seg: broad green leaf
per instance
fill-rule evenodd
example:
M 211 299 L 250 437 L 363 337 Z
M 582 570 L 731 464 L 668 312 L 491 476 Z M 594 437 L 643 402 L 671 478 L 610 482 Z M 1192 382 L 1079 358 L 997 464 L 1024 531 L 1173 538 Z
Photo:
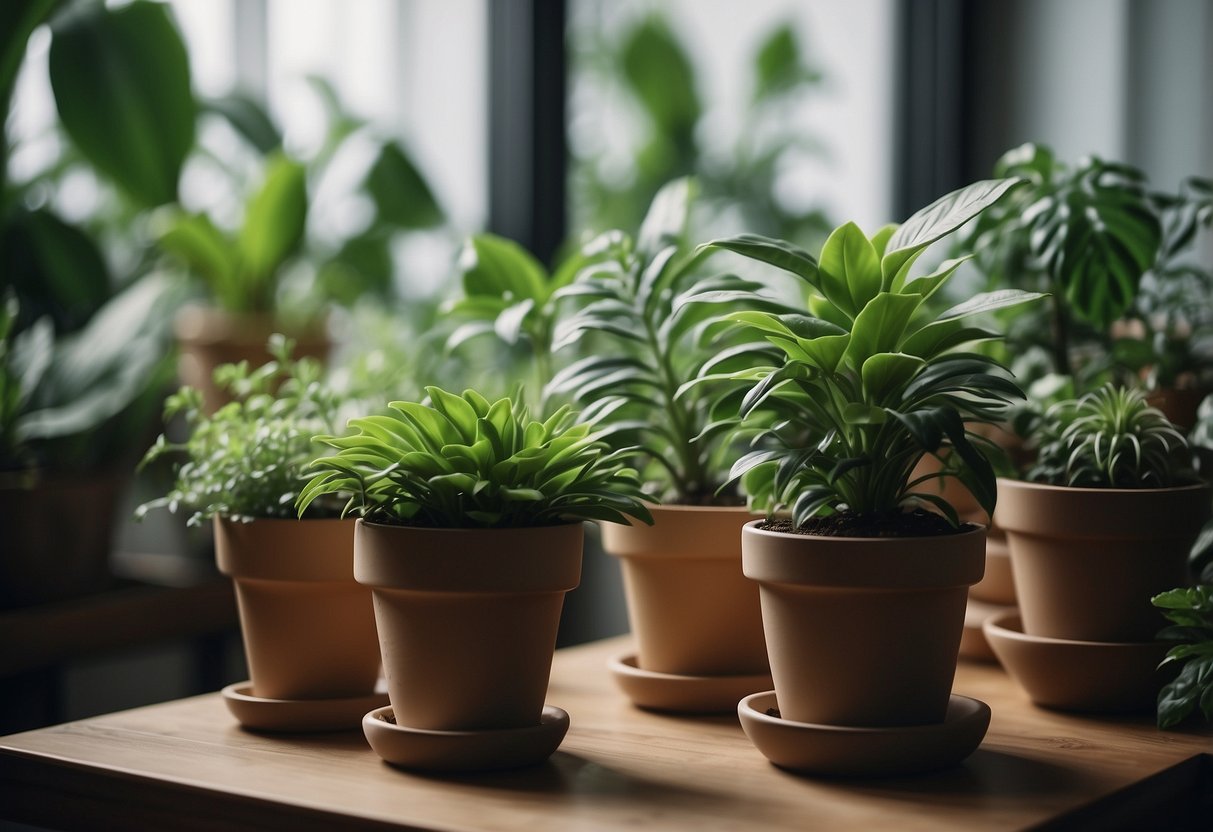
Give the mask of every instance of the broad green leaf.
M 445 216 L 424 176 L 398 141 L 393 140 L 383 144 L 365 179 L 364 186 L 376 206 L 378 220 L 401 229 L 422 229 L 441 225 L 445 220 Z
M 744 234 L 729 238 L 713 240 L 703 246 L 731 251 L 737 254 L 772 265 L 796 275 L 820 291 L 817 261 L 807 252 L 787 242 L 752 234 Z
M 511 304 L 530 298 L 541 304 L 547 298 L 549 290 L 546 273 L 541 264 L 521 246 L 511 240 L 491 234 L 481 234 L 468 239 L 460 256 L 459 263 L 464 291 L 469 296 L 481 295 L 503 299 Z
M 450 393 L 435 386 L 430 386 L 425 389 L 435 409 L 444 415 L 456 428 L 466 442 L 474 441 L 478 416 L 475 410 L 463 397 Z
M 921 301 L 918 296 L 881 293 L 865 306 L 856 317 L 843 359 L 851 368 L 858 372 L 868 358 L 879 353 L 894 352 Z
M 153 206 L 175 201 L 182 164 L 194 141 L 195 109 L 186 50 L 166 4 L 140 0 L 114 9 L 100 3 L 79 4 L 55 20 L 49 58 L 50 77 L 61 122 L 80 152 L 99 170 L 141 204 Z
M 937 320 L 944 321 L 958 319 L 974 315 L 987 313 L 1035 300 L 1047 296 L 1042 293 L 1011 289 L 1005 289 L 991 292 L 981 293 L 949 309 L 940 315 Z
M 966 327 L 961 319 L 954 318 L 946 320 L 936 320 L 908 335 L 899 346 L 899 351 L 926 359 L 932 359 L 947 350 L 969 343 L 1002 338 L 1002 334 L 992 330 L 974 327 Z
M 880 353 L 870 356 L 861 367 L 861 379 L 867 401 L 880 405 L 885 404 L 894 405 L 895 397 L 927 363 L 918 356 L 899 353 Z
M 882 279 L 879 259 L 872 244 L 855 223 L 849 222 L 835 229 L 826 241 L 822 249 L 819 265 L 819 286 L 826 298 L 853 319 L 865 305 L 881 291 Z
M 170 220 L 166 228 L 159 236 L 158 243 L 164 251 L 180 260 L 189 271 L 206 282 L 219 303 L 229 308 L 239 308 L 241 287 L 236 284 L 236 265 L 232 261 L 232 251 L 230 243 L 206 215 L 179 214 Z
M 966 255 L 961 257 L 947 260 L 943 263 L 931 274 L 921 276 L 912 280 L 908 280 L 908 271 L 901 271 L 894 279 L 892 291 L 902 294 L 912 293 L 920 296 L 925 300 L 933 296 L 938 289 L 951 278 L 958 268 L 974 256 Z
M 658 134 L 670 138 L 676 145 L 688 142 L 701 113 L 694 70 L 685 50 L 660 16 L 653 14 L 643 19 L 625 34 L 619 55 L 623 78 L 657 128 Z
M 303 165 L 279 154 L 269 157 L 262 186 L 247 203 L 245 218 L 237 239 L 237 244 L 244 278 L 254 286 L 268 288 L 284 263 L 297 249 L 304 235 L 308 206 L 306 171 Z M 270 298 L 258 298 L 259 303 L 269 304 Z
M 263 156 L 282 149 L 282 134 L 263 105 L 248 95 L 240 92 L 233 92 L 223 96 L 200 100 L 200 106 L 203 112 L 211 112 L 224 118 L 233 128 L 238 133 Z
M 800 45 L 794 28 L 789 23 L 783 23 L 775 28 L 760 45 L 754 57 L 755 88 L 752 98 L 755 102 L 760 102 L 797 88 L 802 84 L 819 80 L 821 75 L 805 66 Z
M 668 182 L 656 194 L 642 223 L 636 241 L 637 251 L 650 258 L 663 248 L 672 244 L 678 246 L 684 238 L 688 221 L 694 186 L 693 180 L 685 177 Z
M 45 208 L 32 211 L 13 211 L 0 232 L 0 271 L 5 277 L 4 282 L 13 288 L 20 305 L 21 318 L 27 321 L 50 315 L 59 333 L 77 330 L 87 322 L 110 296 L 111 284 L 108 266 L 96 243 L 80 229 L 63 221 Z
M 1022 183 L 1020 179 L 981 180 L 944 196 L 914 214 L 894 232 L 888 241 L 882 263 L 882 270 L 886 279 L 896 274 L 909 256 L 957 229 L 995 203 L 1013 188 Z

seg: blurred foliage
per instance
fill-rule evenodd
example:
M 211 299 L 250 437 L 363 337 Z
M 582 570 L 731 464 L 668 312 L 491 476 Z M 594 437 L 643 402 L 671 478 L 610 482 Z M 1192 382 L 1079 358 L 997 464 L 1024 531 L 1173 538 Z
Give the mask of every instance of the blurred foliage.
M 995 165 L 996 176 L 1020 176 L 1029 183 L 968 227 L 956 245 L 959 250 L 976 252 L 975 265 L 990 286 L 1009 286 L 1050 292 L 1050 302 L 1005 313 L 999 321 L 1007 333 L 1007 351 L 1016 358 L 1015 375 L 1028 384 L 1051 373 L 1073 377 L 1078 393 L 1095 389 L 1109 380 L 1150 389 L 1208 384 L 1213 373 L 1213 272 L 1191 260 L 1200 231 L 1213 223 L 1213 182 L 1191 178 L 1174 194 L 1152 191 L 1140 169 L 1088 156 L 1071 165 L 1058 160 L 1047 146 L 1029 143 L 1008 151 Z
M 702 72 L 667 19 L 656 11 L 619 27 L 610 27 L 597 17 L 572 32 L 574 77 L 573 119 L 593 119 L 593 147 L 573 130 L 571 186 L 575 228 L 589 232 L 638 227 L 656 193 L 668 180 L 693 174 L 700 184 L 700 204 L 706 224 L 727 216 L 734 225 L 818 247 L 832 224 L 818 208 L 802 209 L 786 205 L 777 192 L 776 183 L 798 156 L 826 156 L 820 143 L 789 118 L 802 109 L 822 84 L 822 73 L 811 65 L 791 23 L 778 24 L 761 42 L 751 58 L 752 89 L 744 111 L 736 120 L 744 126 L 732 146 L 718 153 L 705 145 Z M 626 122 L 629 114 L 639 127 L 627 155 L 628 168 L 621 171 L 602 144 L 612 122 Z M 604 3 L 599 17 L 617 10 Z M 579 98 L 591 102 L 577 112 Z

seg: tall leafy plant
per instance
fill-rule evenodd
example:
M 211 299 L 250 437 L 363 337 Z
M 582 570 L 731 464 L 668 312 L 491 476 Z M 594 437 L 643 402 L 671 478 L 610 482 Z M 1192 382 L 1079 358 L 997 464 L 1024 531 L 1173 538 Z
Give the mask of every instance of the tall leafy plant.
M 736 403 L 732 387 L 721 390 L 706 386 L 686 387 L 696 377 L 745 365 L 770 347 L 760 339 L 738 339 L 713 327 L 713 314 L 721 307 L 780 310 L 782 305 L 757 293 L 764 285 L 729 274 L 709 276 L 697 269 L 701 258 L 687 246 L 686 231 L 693 183 L 683 178 L 660 190 L 636 238 L 617 231 L 602 235 L 581 250 L 585 264 L 572 283 L 556 293 L 581 303 L 576 312 L 561 320 L 553 347 L 558 350 L 578 342 L 588 342 L 587 355 L 554 375 L 548 393 L 572 395 L 597 422 L 612 426 L 617 435 L 635 442 L 648 467 L 654 497 L 681 503 L 711 503 L 727 477 Z
M 1012 191 L 1017 179 L 981 181 L 945 196 L 913 215 L 901 227 L 887 226 L 869 238 L 852 222 L 837 228 L 826 241 L 819 259 L 786 242 L 748 235 L 713 241 L 708 248 L 729 251 L 778 267 L 802 279 L 810 293 L 809 314 L 737 310 L 724 316 L 750 335 L 768 341 L 779 350 L 781 361 L 753 366 L 728 376 L 750 384 L 739 409 L 743 417 L 759 425 L 758 448 L 736 461 L 731 476 L 742 479 L 753 505 L 771 511 L 790 510 L 796 528 L 819 516 L 844 515 L 860 523 L 896 514 L 915 504 L 934 504 L 956 525 L 956 512 L 944 499 L 920 487 L 943 472 L 914 477 L 912 472 L 923 454 L 952 455 L 958 461 L 949 472 L 963 482 L 987 511 L 994 510 L 995 474 L 969 425 L 998 420 L 1007 402 L 1023 394 L 996 360 L 968 348 L 1000 337 L 998 332 L 976 324 L 973 318 L 1039 298 L 1040 294 L 1009 289 L 980 294 L 940 313 L 933 310 L 931 300 L 967 257 L 949 260 L 928 275 L 912 276 L 912 266 L 929 245 L 964 225 Z

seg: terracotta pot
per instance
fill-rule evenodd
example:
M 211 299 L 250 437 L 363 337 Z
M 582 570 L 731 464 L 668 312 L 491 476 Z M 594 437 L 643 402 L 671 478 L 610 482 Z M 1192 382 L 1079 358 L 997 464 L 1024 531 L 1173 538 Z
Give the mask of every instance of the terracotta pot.
M 31 474 L 6 474 L 0 481 L 0 523 L 4 549 L 0 556 L 0 610 L 67 600 L 102 589 L 112 580 L 109 565 L 115 515 L 121 480 L 116 475 L 44 476 Z
M 210 414 L 231 400 L 227 392 L 215 385 L 213 378 L 215 368 L 222 364 L 248 361 L 251 367 L 261 366 L 272 359 L 266 349 L 271 334 L 282 332 L 296 341 L 295 358 L 310 357 L 325 360 L 332 345 L 322 324 L 302 330 L 289 328 L 265 315 L 235 315 L 216 308 L 196 306 L 186 306 L 180 310 L 175 321 L 175 330 L 180 352 L 178 373 L 182 383 L 202 390 L 205 410 Z
M 290 700 L 358 697 L 372 692 L 379 674 L 379 656 L 370 591 L 356 583 L 353 576 L 353 520 L 262 519 L 244 523 L 218 518 L 214 522 L 216 555 L 220 571 L 234 579 L 243 637 L 255 697 Z
M 1010 558 L 1010 552 L 1005 533 L 994 521 L 987 530 L 985 574 L 982 579 L 970 589 L 970 596 L 974 599 L 996 605 L 1013 606 L 1017 603 L 1017 599 Z
M 389 696 L 397 722 L 412 729 L 451 730 L 507 729 L 538 725 L 543 710 L 564 594 L 577 586 L 580 578 L 583 532 L 582 523 L 518 529 L 432 529 L 384 525 L 358 520 L 355 536 L 355 577 L 372 588 Z
M 984 561 L 985 528 L 952 535 L 916 538 L 850 538 L 814 536 L 764 531 L 756 520 L 743 528 L 743 565 L 746 576 L 760 583 L 763 620 L 777 698 L 782 717 L 798 722 L 856 727 L 925 724 L 943 721 L 947 709 L 964 622 L 968 587 L 981 579 Z
M 757 586 L 743 576 L 741 565 L 741 528 L 756 516 L 743 507 L 652 506 L 654 525 L 602 523 L 603 549 L 621 560 L 630 625 L 637 645 L 638 668 L 652 672 L 698 676 L 754 675 L 769 671 Z
M 1166 622 L 1149 601 L 1154 594 L 1188 584 L 1187 553 L 1208 516 L 1213 492 L 1204 486 L 1146 490 L 1073 488 L 999 479 L 999 521 L 1007 533 L 1017 594 L 1025 635 L 1082 641 L 1127 643 L 1150 641 Z
M 1210 390 L 1201 388 L 1160 388 L 1148 394 L 1146 400 L 1149 405 L 1162 411 L 1167 418 L 1183 432 L 1191 430 L 1196 425 L 1199 406 Z

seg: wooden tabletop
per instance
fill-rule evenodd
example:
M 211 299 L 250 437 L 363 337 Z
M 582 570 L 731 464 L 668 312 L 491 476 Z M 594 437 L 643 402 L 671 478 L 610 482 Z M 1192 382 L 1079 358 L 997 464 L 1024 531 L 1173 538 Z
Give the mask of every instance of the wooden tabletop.
M 994 718 L 984 744 L 965 764 L 947 772 L 889 780 L 836 780 L 803 778 L 772 766 L 748 742 L 734 717 L 673 717 L 637 710 L 617 692 L 603 665 L 628 644 L 616 639 L 557 652 L 548 700 L 570 712 L 573 724 L 559 752 L 545 765 L 527 770 L 471 776 L 424 776 L 390 768 L 370 750 L 359 732 L 306 736 L 259 735 L 238 728 L 215 693 L 0 738 L 0 817 L 66 828 L 279 829 L 343 828 L 452 830 L 691 829 L 698 831 L 750 829 L 1020 829 L 1054 823 L 1063 828 L 1170 827 L 1208 820 L 1213 790 L 1213 736 L 1205 729 L 1160 733 L 1148 717 L 1092 718 L 1034 708 L 998 667 L 961 662 L 955 689 L 991 704 Z

